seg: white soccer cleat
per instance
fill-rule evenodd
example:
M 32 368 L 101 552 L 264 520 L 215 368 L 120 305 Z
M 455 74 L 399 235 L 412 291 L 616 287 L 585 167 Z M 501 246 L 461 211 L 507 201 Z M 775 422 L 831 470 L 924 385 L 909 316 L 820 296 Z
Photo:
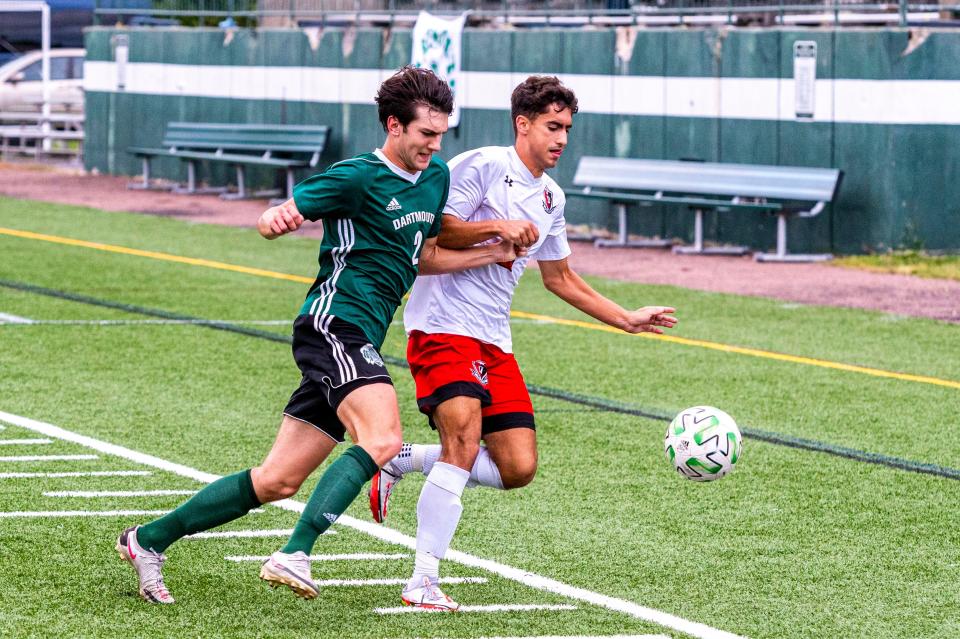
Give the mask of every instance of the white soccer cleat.
M 175 601 L 165 586 L 161 572 L 162 565 L 166 559 L 164 555 L 142 548 L 136 540 L 136 532 L 139 526 L 135 526 L 124 530 L 118 539 L 115 547 L 119 554 L 121 559 L 131 564 L 137 573 L 139 581 L 139 594 L 147 602 L 159 604 L 173 604 Z
M 273 553 L 267 561 L 263 563 L 260 572 L 260 578 L 268 583 L 273 587 L 284 585 L 290 588 L 296 595 L 305 599 L 314 599 L 318 594 L 318 589 L 311 576 L 310 561 L 309 557 L 301 551 L 289 554 L 278 551 Z
M 404 605 L 425 609 L 453 612 L 459 610 L 460 604 L 444 593 L 437 584 L 425 575 L 418 586 L 411 588 L 404 588 L 401 598 Z
M 370 509 L 374 520 L 378 523 L 382 523 L 387 516 L 388 502 L 393 490 L 404 476 L 390 461 L 386 463 L 371 480 L 371 484 L 368 494 L 370 502 Z

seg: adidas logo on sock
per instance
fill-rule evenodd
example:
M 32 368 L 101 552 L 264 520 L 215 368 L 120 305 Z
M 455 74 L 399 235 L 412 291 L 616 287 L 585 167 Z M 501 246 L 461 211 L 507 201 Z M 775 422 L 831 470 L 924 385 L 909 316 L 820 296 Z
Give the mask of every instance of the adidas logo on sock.
M 329 521 L 332 525 L 338 519 L 338 515 L 333 513 L 323 513 L 323 517 Z
M 386 207 L 386 211 L 393 211 L 400 210 L 402 207 L 395 198 L 392 198 L 388 205 Z

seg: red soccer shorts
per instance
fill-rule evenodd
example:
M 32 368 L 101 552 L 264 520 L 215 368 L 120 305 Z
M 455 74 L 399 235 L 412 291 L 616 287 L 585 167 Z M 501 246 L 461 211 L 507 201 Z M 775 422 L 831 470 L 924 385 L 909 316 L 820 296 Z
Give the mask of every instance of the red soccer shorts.
M 430 417 L 436 406 L 449 399 L 460 396 L 473 397 L 482 401 L 482 430 L 484 434 L 520 427 L 535 429 L 532 404 L 524 381 L 514 356 L 492 345 L 473 338 L 451 334 L 428 334 L 414 330 L 408 337 L 407 359 L 415 382 L 418 405 L 422 413 Z

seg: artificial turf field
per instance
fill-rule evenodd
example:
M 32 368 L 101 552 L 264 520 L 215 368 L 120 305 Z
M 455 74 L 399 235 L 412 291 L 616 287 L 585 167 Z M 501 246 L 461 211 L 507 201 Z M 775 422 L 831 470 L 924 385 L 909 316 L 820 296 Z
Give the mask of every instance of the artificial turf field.
M 454 561 L 444 562 L 443 576 L 471 580 L 444 588 L 465 606 L 547 606 L 444 614 L 389 614 L 400 604 L 398 584 L 333 585 L 338 581 L 406 578 L 421 476 L 404 480 L 393 499 L 387 529 L 372 524 L 363 497 L 315 546 L 314 579 L 332 581 L 309 603 L 260 583 L 255 558 L 279 548 L 283 536 L 187 539 L 169 548 L 164 575 L 177 604 L 151 607 L 137 597 L 135 576 L 112 549 L 120 530 L 174 507 L 211 478 L 258 464 L 272 443 L 282 407 L 300 379 L 286 339 L 316 266 L 317 240 L 290 236 L 268 243 L 253 231 L 0 198 L 0 585 L 0 637 L 497 637 L 650 635 L 676 637 L 954 637 L 960 634 L 960 326 L 927 320 L 595 279 L 597 289 L 625 305 L 673 304 L 681 321 L 669 340 L 610 333 L 542 289 L 535 270 L 526 275 L 515 299 L 514 344 L 537 410 L 541 468 L 533 485 L 516 491 L 467 490 Z M 717 405 L 735 417 L 744 432 L 744 454 L 734 475 L 701 485 L 678 477 L 664 458 L 661 440 L 670 415 L 698 403 Z M 394 325 L 383 348 L 396 383 L 407 440 L 432 443 L 436 437 L 416 410 L 411 379 L 400 363 L 406 346 L 401 326 Z M 223 528 L 231 532 L 292 529 L 298 504 L 265 508 Z M 305 502 L 318 472 L 294 499 Z

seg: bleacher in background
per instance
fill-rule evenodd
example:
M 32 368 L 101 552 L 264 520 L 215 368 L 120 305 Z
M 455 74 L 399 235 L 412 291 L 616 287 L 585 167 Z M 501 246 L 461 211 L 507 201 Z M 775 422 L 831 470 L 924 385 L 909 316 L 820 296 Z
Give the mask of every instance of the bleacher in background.
M 414 22 L 419 11 L 452 15 L 469 12 L 468 24 L 510 24 L 514 26 L 605 24 L 643 24 L 647 25 L 700 24 L 768 25 L 783 24 L 863 24 L 953 23 L 960 13 L 960 2 L 953 0 L 934 2 L 855 0 L 546 0 L 539 2 L 527 0 L 471 0 L 451 1 L 429 0 L 151 0 L 94 0 L 97 16 L 174 19 L 185 26 L 203 25 L 288 26 L 319 22 L 325 24 L 408 25 Z

